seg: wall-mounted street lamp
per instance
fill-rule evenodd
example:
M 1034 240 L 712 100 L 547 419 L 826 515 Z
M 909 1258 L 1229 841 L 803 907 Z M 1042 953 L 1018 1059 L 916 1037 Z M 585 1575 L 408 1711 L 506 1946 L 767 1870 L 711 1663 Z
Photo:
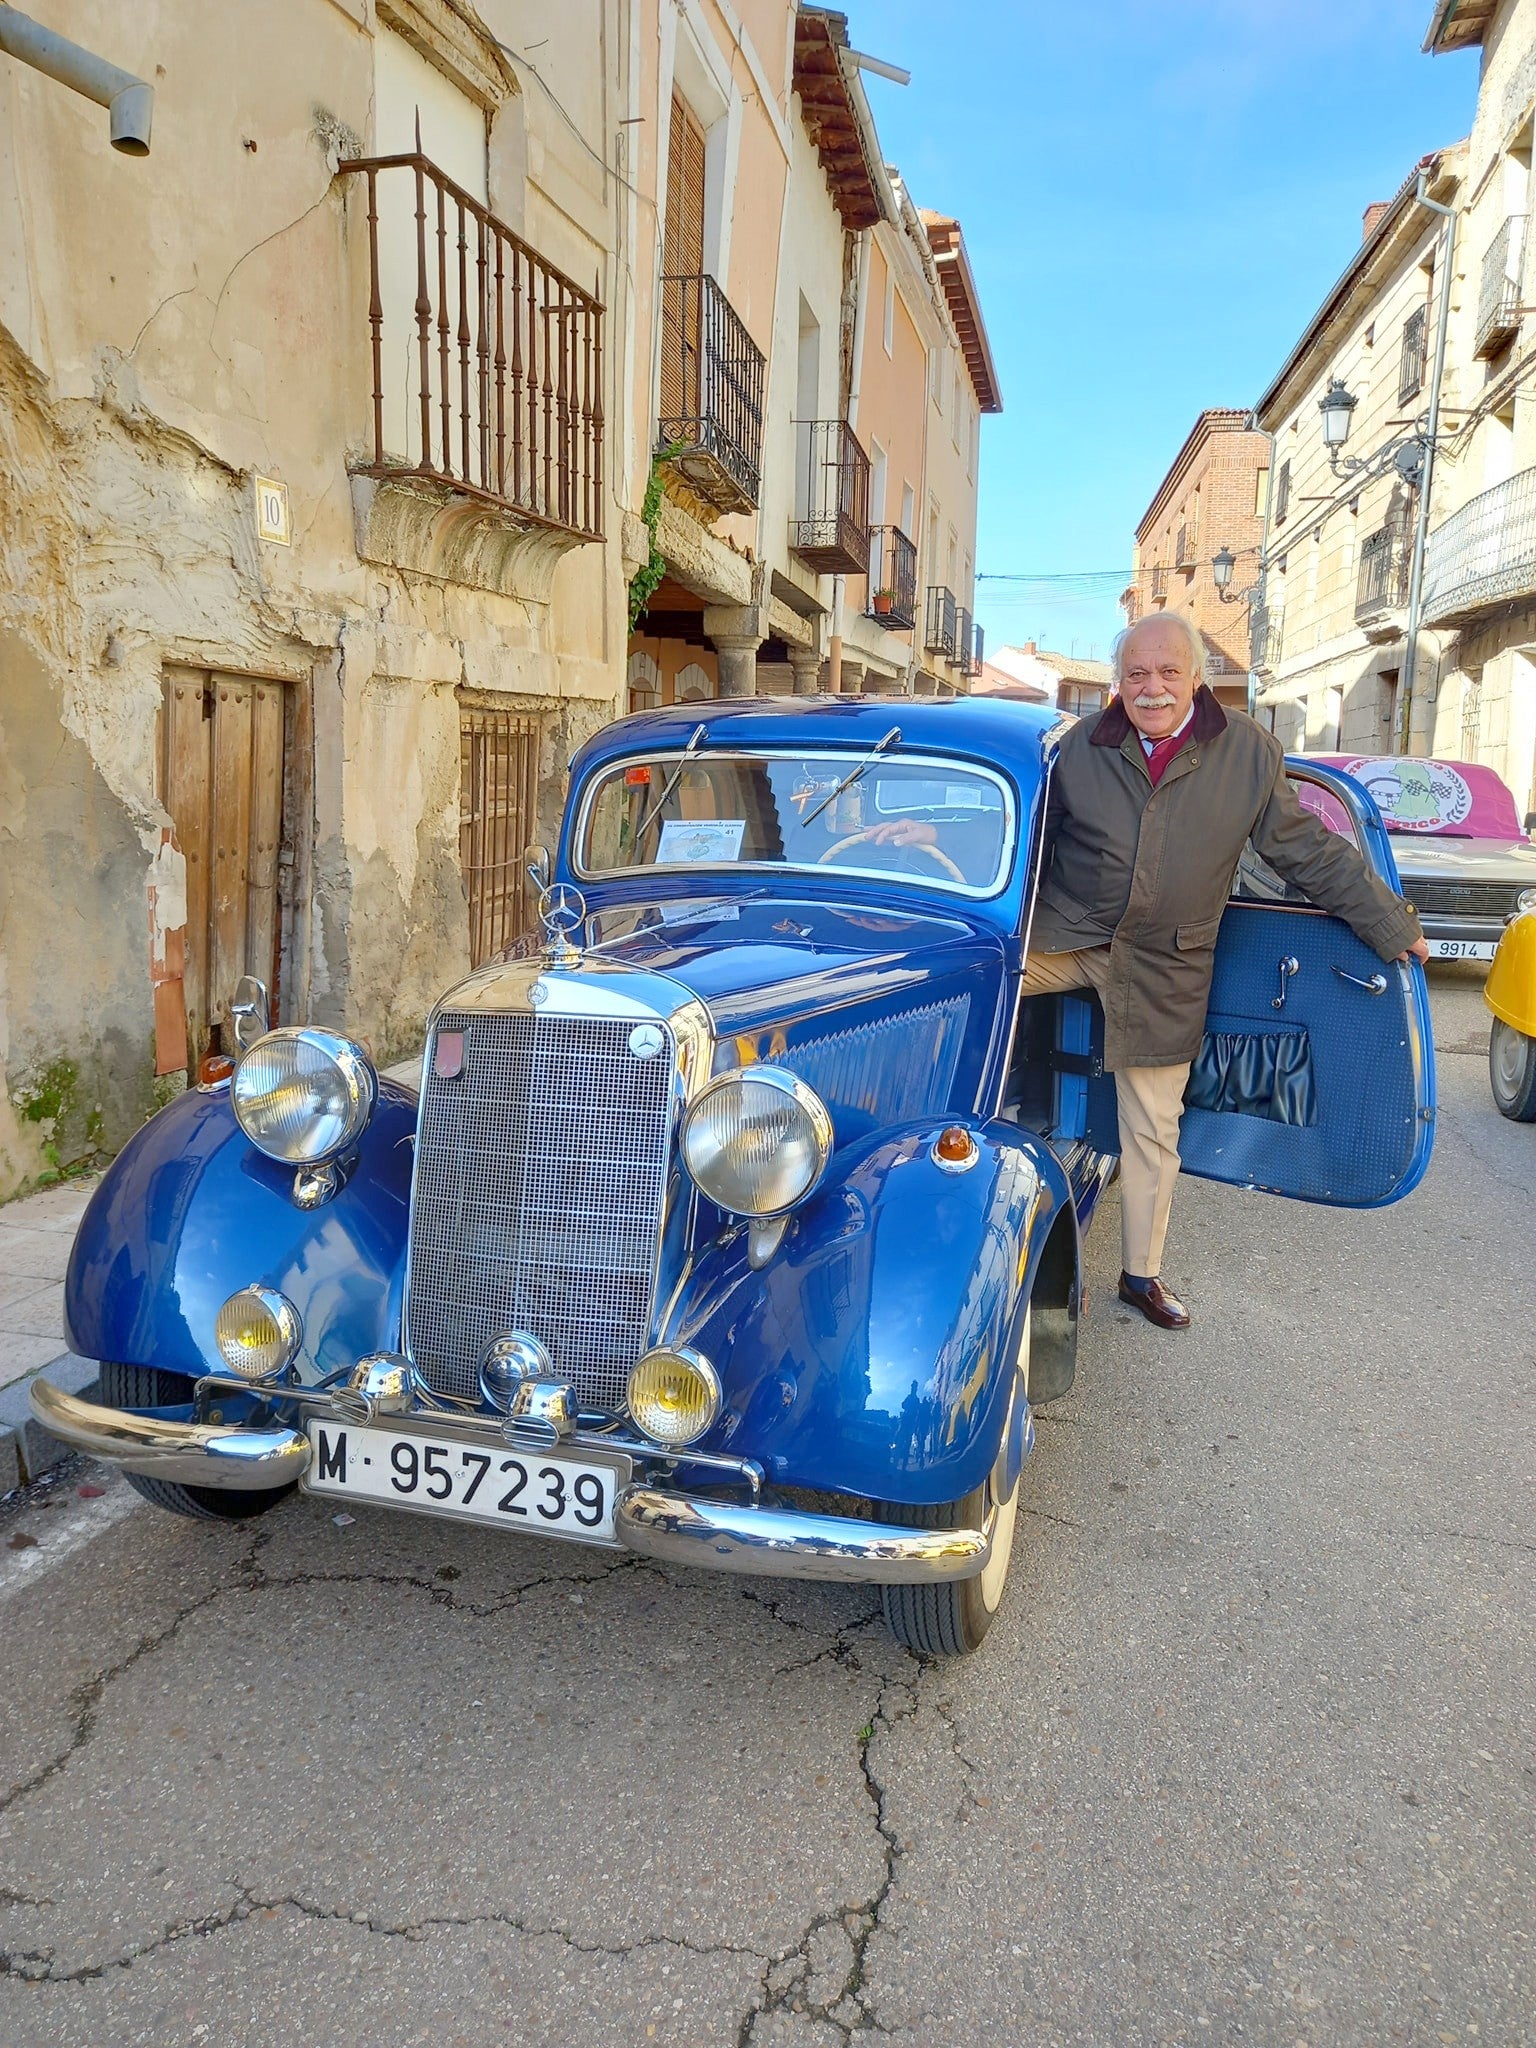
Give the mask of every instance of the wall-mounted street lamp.
M 1260 588 L 1258 581 L 1241 592 L 1232 592 L 1230 588 L 1236 563 L 1236 557 L 1230 547 L 1224 546 L 1211 561 L 1213 579 L 1220 601 L 1225 604 L 1249 604 Z
M 1330 453 L 1330 459 L 1336 472 L 1341 468 L 1336 452 L 1347 442 L 1354 411 L 1359 400 L 1349 392 L 1341 379 L 1331 380 L 1326 394 L 1319 403 L 1324 443 Z M 1366 465 L 1353 458 L 1344 458 L 1343 468 L 1352 470 Z

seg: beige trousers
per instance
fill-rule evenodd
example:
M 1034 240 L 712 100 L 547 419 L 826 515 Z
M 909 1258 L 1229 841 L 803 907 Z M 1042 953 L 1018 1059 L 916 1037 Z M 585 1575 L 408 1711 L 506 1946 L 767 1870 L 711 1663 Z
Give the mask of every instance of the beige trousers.
M 1175 1182 L 1179 1172 L 1178 1133 L 1190 1063 L 1176 1065 L 1123 1068 L 1115 1073 L 1121 1152 L 1122 1262 L 1125 1272 L 1150 1278 L 1159 1275 Z M 1069 952 L 1037 954 L 1030 956 L 1020 990 L 1024 996 L 1090 987 L 1101 994 L 1111 955 L 1108 946 Z

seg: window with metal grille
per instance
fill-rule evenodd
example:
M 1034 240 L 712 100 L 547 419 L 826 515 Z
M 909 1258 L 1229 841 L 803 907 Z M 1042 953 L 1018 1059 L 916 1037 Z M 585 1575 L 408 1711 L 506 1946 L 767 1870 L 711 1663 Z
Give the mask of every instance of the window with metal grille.
M 524 870 L 524 853 L 535 835 L 540 728 L 537 718 L 503 709 L 461 705 L 460 861 L 468 899 L 471 967 L 477 967 L 498 956 L 529 927 L 533 905 Z

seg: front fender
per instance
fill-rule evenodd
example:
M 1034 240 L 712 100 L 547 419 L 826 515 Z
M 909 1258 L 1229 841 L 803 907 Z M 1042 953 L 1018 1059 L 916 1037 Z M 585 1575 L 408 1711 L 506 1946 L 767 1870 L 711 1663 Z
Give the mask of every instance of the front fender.
M 301 1378 L 314 1379 L 399 1340 L 416 1102 L 413 1092 L 381 1076 L 377 1106 L 359 1145 L 357 1167 L 337 1195 L 316 1210 L 300 1210 L 290 1198 L 294 1172 L 257 1152 L 235 1122 L 228 1090 L 190 1090 L 163 1109 L 133 1138 L 107 1171 L 80 1224 L 69 1263 L 65 1294 L 65 1328 L 70 1347 L 83 1356 L 196 1374 L 221 1366 L 213 1335 L 218 1307 L 239 1287 L 258 1282 L 281 1290 L 297 1307 L 306 1331 L 299 1357 Z
M 742 1235 L 704 1249 L 668 1318 L 666 1341 L 696 1345 L 720 1370 L 726 1405 L 709 1447 L 756 1458 L 774 1482 L 912 1505 L 957 1501 L 980 1485 L 997 1456 L 1020 1326 L 1040 1254 L 1057 1216 L 1072 1209 L 1069 1182 L 1050 1148 L 1011 1124 L 996 1122 L 972 1129 L 981 1154 L 974 1168 L 957 1176 L 940 1170 L 929 1154 L 944 1121 L 926 1120 L 842 1154 L 834 1175 L 795 1216 L 781 1248 L 761 1271 L 749 1269 Z
M 1502 934 L 1484 988 L 1484 1001 L 1492 1013 L 1512 1029 L 1536 1038 L 1536 911 L 1528 911 L 1513 918 Z

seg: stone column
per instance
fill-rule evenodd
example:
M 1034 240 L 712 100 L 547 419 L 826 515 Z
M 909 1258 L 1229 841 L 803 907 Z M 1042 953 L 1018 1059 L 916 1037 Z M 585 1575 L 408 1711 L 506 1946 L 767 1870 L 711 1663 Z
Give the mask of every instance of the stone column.
M 818 650 L 788 643 L 788 660 L 793 676 L 793 690 L 795 694 L 817 694 L 821 688 L 822 658 Z
M 703 613 L 703 629 L 717 652 L 719 675 L 718 694 L 722 699 L 757 694 L 756 651 L 767 636 L 766 606 L 707 606 Z
M 849 660 L 845 655 L 841 667 L 841 693 L 851 695 L 862 694 L 866 686 L 866 672 L 863 664 Z

